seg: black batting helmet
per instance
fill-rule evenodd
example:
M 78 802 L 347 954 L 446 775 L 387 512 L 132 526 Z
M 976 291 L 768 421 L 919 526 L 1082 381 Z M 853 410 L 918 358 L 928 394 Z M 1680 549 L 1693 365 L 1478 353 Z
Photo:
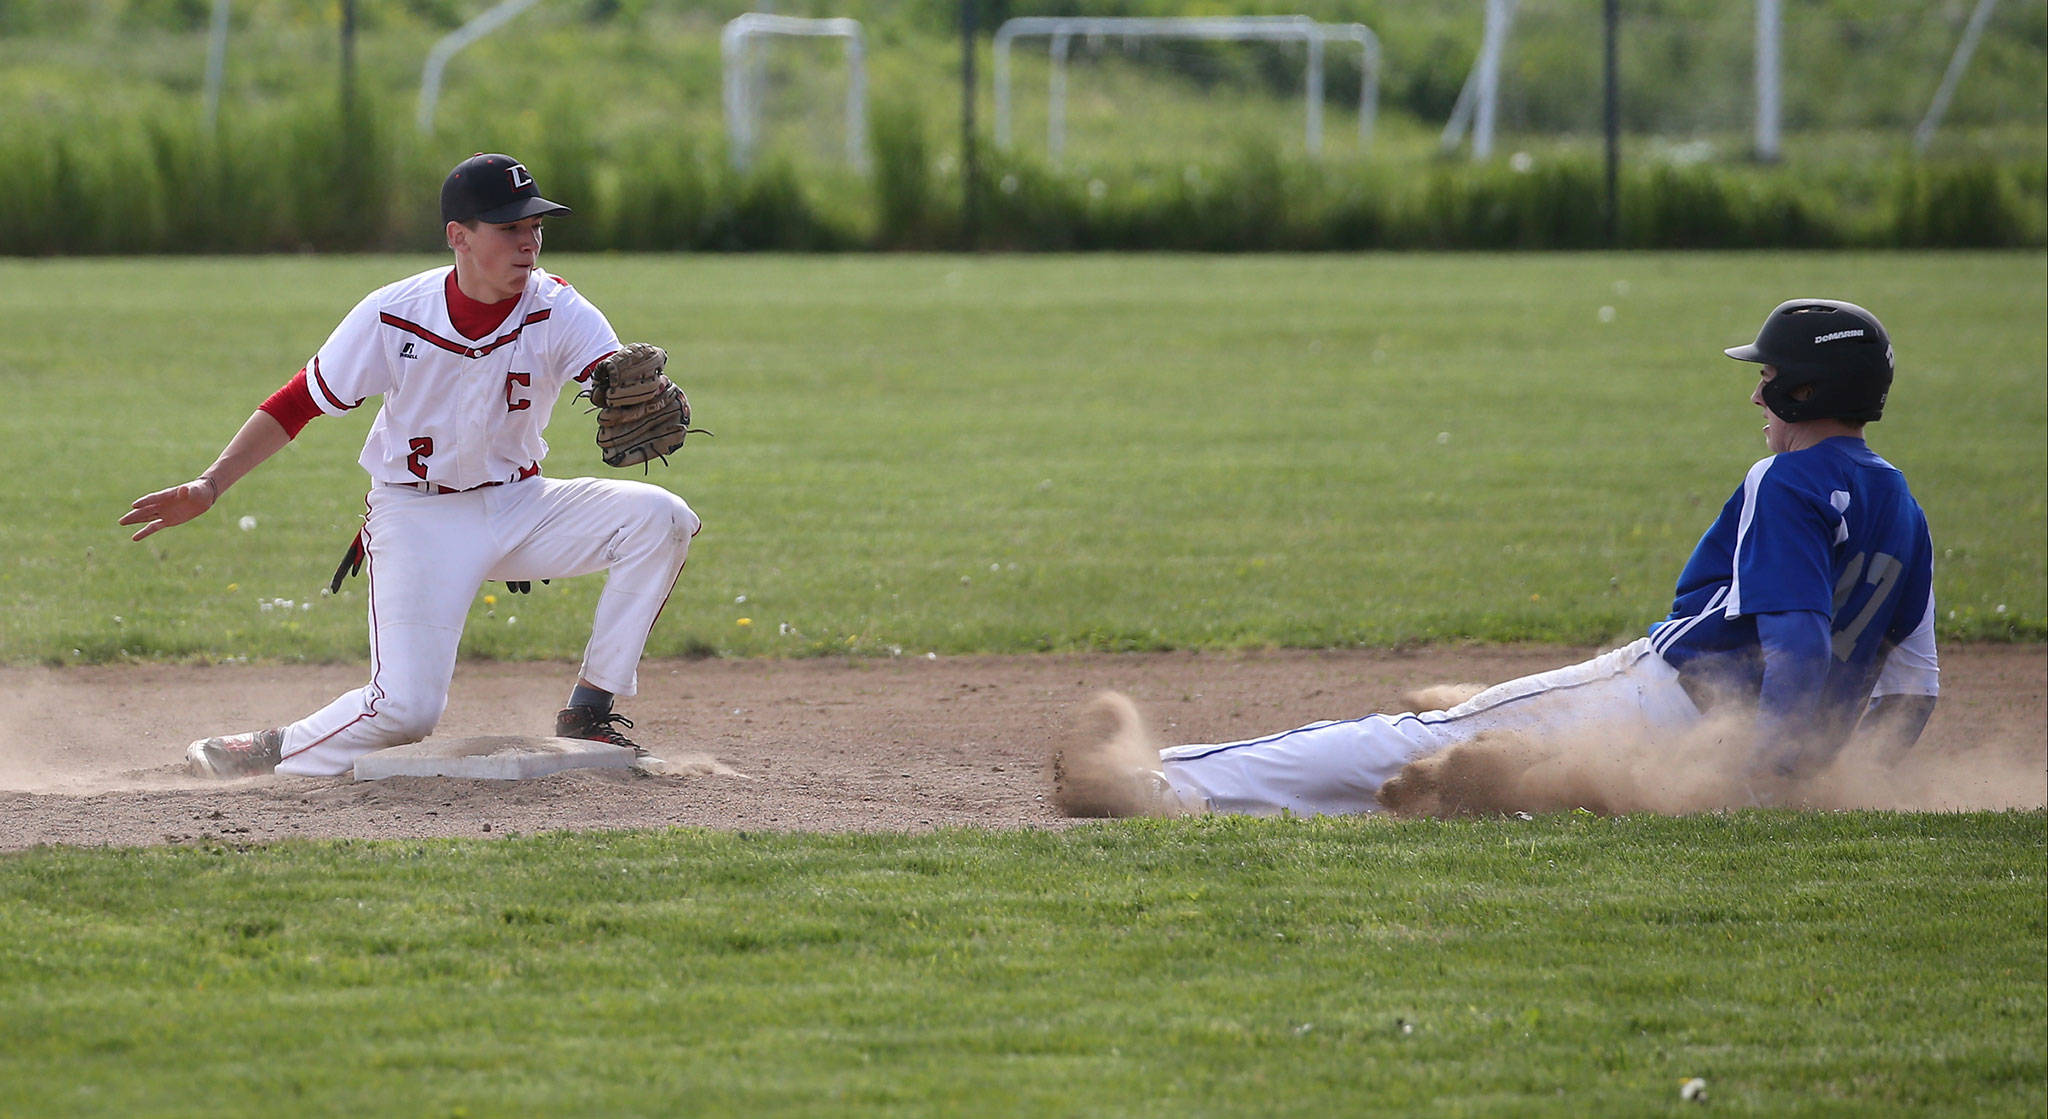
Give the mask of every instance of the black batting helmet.
M 1753 343 L 1724 350 L 1733 359 L 1776 367 L 1776 376 L 1762 385 L 1762 397 L 1769 410 L 1788 423 L 1832 417 L 1859 423 L 1880 420 L 1894 373 L 1893 350 L 1886 330 L 1872 312 L 1851 303 L 1824 299 L 1796 299 L 1781 304 L 1770 313 Z M 1803 400 L 1793 398 L 1796 390 L 1811 385 L 1811 393 Z

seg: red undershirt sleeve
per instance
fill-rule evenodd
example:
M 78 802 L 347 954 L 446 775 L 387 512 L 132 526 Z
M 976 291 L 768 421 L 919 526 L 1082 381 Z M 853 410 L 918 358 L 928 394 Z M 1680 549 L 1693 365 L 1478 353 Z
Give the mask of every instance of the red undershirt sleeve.
M 311 420 L 321 413 L 311 394 L 306 372 L 303 367 L 294 377 L 261 404 L 258 409 L 278 420 L 290 438 L 295 438 Z

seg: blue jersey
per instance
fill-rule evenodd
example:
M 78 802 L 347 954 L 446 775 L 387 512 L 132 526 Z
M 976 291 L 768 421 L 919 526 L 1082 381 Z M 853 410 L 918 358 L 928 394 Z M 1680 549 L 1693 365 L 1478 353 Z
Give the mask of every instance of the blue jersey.
M 1670 617 L 1649 628 L 1653 645 L 1674 667 L 1707 669 L 1720 679 L 1759 688 L 1764 674 L 1757 615 L 1805 611 L 1827 619 L 1833 650 L 1819 696 L 1775 697 L 1777 704 L 1797 703 L 1822 724 L 1847 734 L 1873 694 L 1938 694 L 1938 672 L 1933 634 L 1932 545 L 1926 520 L 1900 472 L 1854 437 L 1834 437 L 1802 450 L 1772 456 L 1757 463 L 1699 542 L 1680 576 Z

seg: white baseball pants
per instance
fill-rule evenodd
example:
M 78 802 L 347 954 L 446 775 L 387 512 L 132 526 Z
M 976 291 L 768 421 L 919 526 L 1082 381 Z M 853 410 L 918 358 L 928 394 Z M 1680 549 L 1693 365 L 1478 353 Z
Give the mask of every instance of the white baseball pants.
M 1701 713 L 1678 682 L 1677 672 L 1643 639 L 1585 662 L 1499 684 L 1448 710 L 1318 722 L 1270 736 L 1230 743 L 1186 745 L 1160 751 L 1166 780 L 1189 804 L 1205 804 L 1215 812 L 1250 814 L 1350 814 L 1380 811 L 1377 790 L 1411 761 L 1470 741 L 1485 732 L 1506 732 L 1538 741 L 1564 741 L 1594 733 L 1644 736 L 1692 727 Z
M 371 681 L 285 729 L 279 773 L 310 776 L 343 775 L 363 753 L 426 738 L 445 710 L 460 639 L 471 602 L 485 581 L 536 581 L 608 571 L 581 667 L 582 679 L 618 695 L 636 694 L 638 666 L 650 631 L 679 575 L 700 520 L 683 500 L 656 485 L 622 480 L 533 478 L 459 493 L 431 494 L 406 486 L 373 486 L 362 540 L 366 551 Z

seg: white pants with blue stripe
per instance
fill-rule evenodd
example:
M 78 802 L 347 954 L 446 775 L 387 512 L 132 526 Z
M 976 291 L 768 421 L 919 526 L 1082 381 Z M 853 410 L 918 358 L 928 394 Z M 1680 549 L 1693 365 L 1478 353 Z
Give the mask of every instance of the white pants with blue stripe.
M 1701 713 L 1678 682 L 1677 672 L 1643 639 L 1585 662 L 1499 684 L 1448 710 L 1318 722 L 1280 733 L 1237 742 L 1177 746 L 1160 751 L 1166 780 L 1185 800 L 1217 812 L 1248 814 L 1353 814 L 1382 810 L 1377 797 L 1379 787 L 1412 761 L 1470 741 L 1484 733 L 1512 734 L 1537 742 L 1572 742 L 1596 735 L 1630 736 L 1639 741 L 1696 726 Z

